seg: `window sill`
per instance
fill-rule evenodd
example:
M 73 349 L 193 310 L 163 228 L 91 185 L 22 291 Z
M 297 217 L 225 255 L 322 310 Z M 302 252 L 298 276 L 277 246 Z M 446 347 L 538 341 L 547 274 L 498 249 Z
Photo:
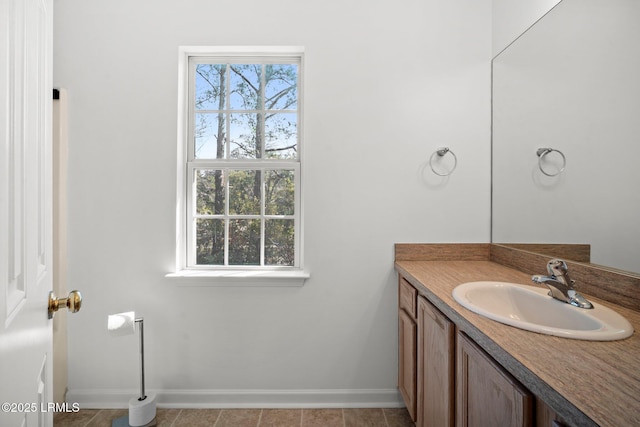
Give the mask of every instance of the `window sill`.
M 266 286 L 289 287 L 301 287 L 311 274 L 302 270 L 258 270 L 254 271 L 246 270 L 182 270 L 177 272 L 166 274 L 165 277 L 175 281 L 178 286 L 202 286 L 206 287 L 227 286 Z

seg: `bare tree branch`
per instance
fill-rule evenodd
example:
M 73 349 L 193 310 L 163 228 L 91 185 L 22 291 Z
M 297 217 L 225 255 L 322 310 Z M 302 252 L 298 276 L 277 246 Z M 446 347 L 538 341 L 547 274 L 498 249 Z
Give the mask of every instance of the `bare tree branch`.
M 283 151 L 287 150 L 292 149 L 295 151 L 296 151 L 296 144 L 291 145 L 286 147 L 272 148 L 265 148 L 265 151 L 268 152 Z
M 289 86 L 276 94 L 271 98 L 267 101 L 270 101 L 269 106 L 264 105 L 266 109 L 271 109 L 282 97 L 286 95 L 294 89 L 294 87 L 293 86 Z M 282 109 L 285 109 L 296 102 L 293 100 L 289 102 L 288 102 L 284 105 Z
M 259 92 L 259 89 L 252 84 L 242 73 L 237 70 L 236 69 L 236 68 L 232 66 L 230 67 L 233 72 L 241 78 L 257 93 Z

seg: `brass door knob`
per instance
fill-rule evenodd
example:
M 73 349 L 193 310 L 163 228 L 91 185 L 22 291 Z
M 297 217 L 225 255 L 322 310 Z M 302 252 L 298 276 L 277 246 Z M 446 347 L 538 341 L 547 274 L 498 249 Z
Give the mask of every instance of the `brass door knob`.
M 49 293 L 48 306 L 48 318 L 51 319 L 61 306 L 66 306 L 71 313 L 75 313 L 79 311 L 81 307 L 82 300 L 82 296 L 80 292 L 76 290 L 72 290 L 69 294 L 67 298 L 57 298 L 52 291 Z

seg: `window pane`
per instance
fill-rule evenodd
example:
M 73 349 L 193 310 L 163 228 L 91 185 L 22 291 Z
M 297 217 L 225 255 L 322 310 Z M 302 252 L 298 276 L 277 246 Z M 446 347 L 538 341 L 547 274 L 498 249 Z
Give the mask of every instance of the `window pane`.
M 190 98 L 187 105 L 189 131 L 187 169 L 193 171 L 186 195 L 187 211 L 190 216 L 187 226 L 187 260 L 194 265 L 238 268 L 244 266 L 295 266 L 298 239 L 295 233 L 299 211 L 297 192 L 299 132 L 298 123 L 301 119 L 299 84 L 300 63 L 286 63 L 272 64 L 273 58 L 245 57 L 242 64 L 234 64 L 234 59 L 212 53 L 212 55 L 189 58 L 188 93 Z
M 225 178 L 223 170 L 215 170 L 204 169 L 200 170 L 196 170 L 196 213 L 200 215 L 220 215 L 224 214 L 225 193 Z
M 201 113 L 197 113 L 195 118 L 194 143 L 195 141 L 194 153 L 194 157 L 198 159 L 211 159 L 224 158 L 225 146 L 226 139 L 225 132 L 225 119 L 224 114 Z
M 260 220 L 237 219 L 239 220 L 229 220 L 229 265 L 260 265 Z
M 265 214 L 270 215 L 294 215 L 294 204 L 295 172 L 292 170 L 265 170 Z
M 196 254 L 197 256 L 196 263 L 203 265 L 224 265 L 224 220 L 220 219 L 206 219 L 198 218 L 196 221 Z
M 226 94 L 226 64 L 199 64 L 196 66 L 195 85 L 195 110 L 224 110 L 226 102 L 225 96 Z
M 259 170 L 234 170 L 229 172 L 229 215 L 260 215 L 261 185 L 261 175 Z
M 255 159 L 261 157 L 261 150 L 263 142 L 263 138 L 260 130 L 261 128 L 262 114 L 250 113 L 236 114 L 231 114 L 231 128 L 230 132 L 231 136 L 230 157 L 236 159 Z
M 266 146 L 265 151 L 267 159 L 268 158 L 295 159 L 297 146 L 297 113 L 281 113 L 279 114 L 267 114 L 265 121 L 265 134 Z
M 230 66 L 230 108 L 233 110 L 256 110 L 261 108 L 260 101 L 258 94 L 262 92 L 261 81 L 261 64 L 250 64 L 248 65 L 234 64 Z
M 268 64 L 265 68 L 265 109 L 297 109 L 297 82 L 298 68 L 296 64 Z
M 294 220 L 286 219 L 267 219 L 265 223 L 265 265 L 277 265 L 290 266 L 294 264 Z

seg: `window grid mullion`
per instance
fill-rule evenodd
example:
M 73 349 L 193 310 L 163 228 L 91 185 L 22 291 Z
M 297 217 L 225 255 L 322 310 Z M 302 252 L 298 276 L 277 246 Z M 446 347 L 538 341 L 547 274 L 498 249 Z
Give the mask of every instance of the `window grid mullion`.
M 190 167 L 187 170 L 188 177 L 187 192 L 187 219 L 190 225 L 187 230 L 188 236 L 187 235 L 189 246 L 195 248 L 197 245 L 197 222 L 196 213 L 197 215 L 196 202 L 197 199 L 196 190 L 197 192 L 195 169 Z M 196 264 L 197 262 L 197 255 L 195 249 L 187 252 L 186 256 L 189 263 Z
M 230 83 L 231 77 L 231 65 L 227 62 L 225 69 L 225 74 L 226 78 L 225 83 L 225 127 L 226 131 L 224 139 L 224 152 L 225 150 L 224 159 L 230 159 L 231 131 L 231 122 L 230 105 L 231 87 Z M 224 266 L 229 266 L 229 230 L 230 226 L 229 213 L 229 188 L 228 169 L 223 169 L 225 178 L 224 182 L 225 190 L 225 204 L 224 211 L 225 215 L 224 224 L 224 250 L 223 262 Z
M 225 226 L 224 235 L 224 266 L 229 266 L 229 230 L 230 226 L 229 205 L 229 197 L 230 193 L 229 184 L 229 169 L 222 169 L 224 178 L 225 197 L 224 210 L 224 228 Z
M 223 110 L 213 109 L 193 109 L 197 113 L 203 113 L 214 114 L 227 112 L 232 113 L 248 113 L 253 114 L 261 112 L 284 113 L 297 113 L 298 110 L 294 109 L 269 110 L 267 109 L 253 109 L 249 110 L 237 109 L 229 109 L 231 108 Z
M 231 126 L 230 99 L 230 94 L 231 88 L 230 84 L 231 74 L 231 65 L 226 63 L 225 72 L 226 79 L 225 82 L 225 126 L 226 132 L 224 140 L 225 147 L 225 151 L 224 158 L 229 160 L 230 154 L 230 136 Z
M 262 136 L 260 158 L 265 159 L 266 149 L 266 142 L 265 125 L 266 117 L 265 106 L 266 75 L 265 77 L 266 70 L 266 65 L 262 63 L 261 68 L 261 77 L 260 75 L 261 82 L 262 92 L 259 103 L 260 112 L 262 119 L 260 122 L 261 123 L 261 127 L 260 131 Z
M 266 227 L 265 217 L 266 211 L 265 205 L 266 201 L 265 172 L 265 169 L 261 168 L 260 172 L 261 186 L 261 197 L 260 206 L 261 210 L 260 215 L 261 226 L 260 247 L 260 265 L 265 267 L 265 247 L 266 243 L 265 239 L 266 233 L 265 227 Z

